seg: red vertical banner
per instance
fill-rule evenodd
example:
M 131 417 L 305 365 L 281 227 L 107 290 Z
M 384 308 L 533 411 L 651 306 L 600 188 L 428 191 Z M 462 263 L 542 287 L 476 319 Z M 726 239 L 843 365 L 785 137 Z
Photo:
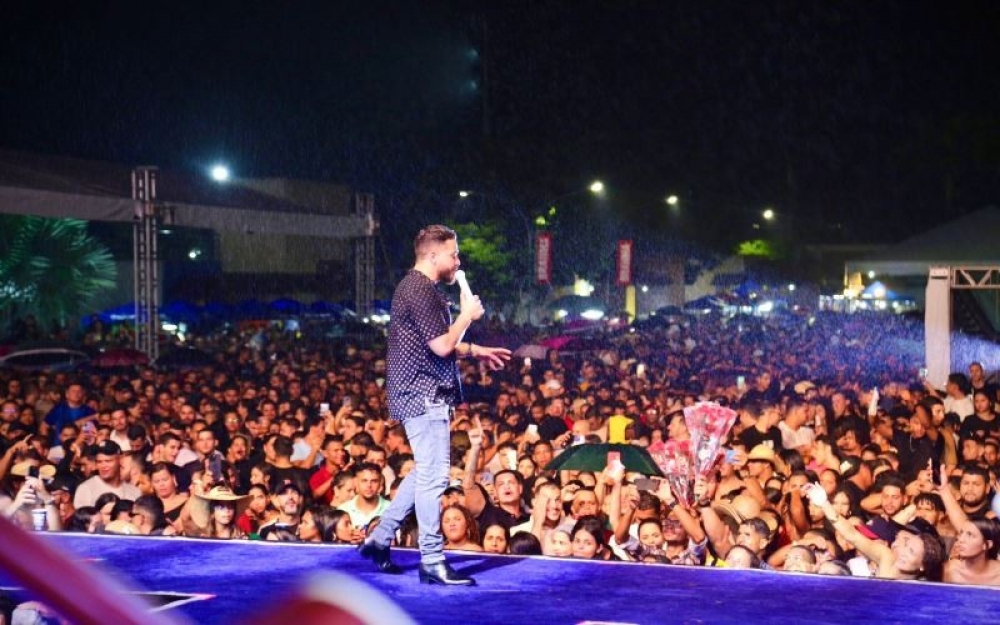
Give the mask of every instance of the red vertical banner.
M 551 283 L 552 271 L 552 235 L 547 232 L 539 232 L 536 237 L 536 255 L 535 271 L 536 283 L 540 285 L 547 285 Z
M 633 240 L 619 240 L 617 244 L 616 263 L 616 282 L 618 286 L 626 286 L 632 283 L 633 275 Z

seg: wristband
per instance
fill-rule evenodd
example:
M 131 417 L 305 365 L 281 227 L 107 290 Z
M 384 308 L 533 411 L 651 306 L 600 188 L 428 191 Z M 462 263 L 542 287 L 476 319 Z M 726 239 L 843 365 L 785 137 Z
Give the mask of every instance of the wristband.
M 474 343 L 470 342 L 469 341 L 467 355 L 468 357 L 472 357 L 474 356 L 473 352 L 474 348 Z

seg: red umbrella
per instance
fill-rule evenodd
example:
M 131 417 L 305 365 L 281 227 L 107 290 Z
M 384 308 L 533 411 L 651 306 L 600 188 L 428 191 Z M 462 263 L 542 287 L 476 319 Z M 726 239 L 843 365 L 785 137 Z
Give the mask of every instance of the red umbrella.
M 563 335 L 559 336 L 549 337 L 542 340 L 539 344 L 545 348 L 558 350 L 575 340 L 576 337 Z
M 99 353 L 92 358 L 91 365 L 95 367 L 102 368 L 125 367 L 150 364 L 148 355 L 143 352 L 133 348 L 114 348 Z

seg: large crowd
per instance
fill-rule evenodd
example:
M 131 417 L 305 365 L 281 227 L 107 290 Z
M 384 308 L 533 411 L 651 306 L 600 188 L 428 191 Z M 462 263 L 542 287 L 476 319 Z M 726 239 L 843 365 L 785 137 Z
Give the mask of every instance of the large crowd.
M 1000 586 L 1000 526 L 991 507 L 1000 459 L 999 392 L 979 362 L 968 362 L 939 389 L 920 376 L 921 360 L 908 350 L 920 342 L 920 325 L 894 315 L 823 315 L 764 318 L 708 316 L 635 331 L 624 329 L 568 340 L 542 358 L 518 357 L 502 372 L 462 362 L 464 398 L 452 417 L 452 482 L 441 498 L 441 521 L 447 549 L 692 566 L 718 566 Z M 183 370 L 135 369 L 67 372 L 0 372 L 0 512 L 28 530 L 359 544 L 369 535 L 414 461 L 405 433 L 386 410 L 384 346 L 308 344 L 277 329 L 265 333 L 230 330 L 196 338 L 199 347 L 217 356 L 214 364 Z M 666 481 L 608 465 L 585 471 L 545 468 L 572 445 L 624 442 L 639 446 L 689 437 L 683 409 L 699 401 L 715 401 L 738 411 L 724 458 L 709 477 L 697 480 L 691 500 L 679 500 Z M 493 323 L 486 332 L 532 344 L 542 337 Z M 413 519 L 397 532 L 396 546 L 415 547 L 417 523 Z

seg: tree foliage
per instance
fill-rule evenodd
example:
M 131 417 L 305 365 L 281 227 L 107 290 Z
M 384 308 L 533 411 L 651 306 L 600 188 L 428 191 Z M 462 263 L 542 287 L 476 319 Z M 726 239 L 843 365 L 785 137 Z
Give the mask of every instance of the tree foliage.
M 515 256 L 510 250 L 506 238 L 498 224 L 491 222 L 456 224 L 454 228 L 459 238 L 459 246 L 463 266 L 473 286 L 473 291 L 481 295 L 483 299 L 494 302 L 494 306 L 499 306 L 504 298 L 509 297 L 510 289 L 514 279 L 514 273 L 510 270 Z
M 57 320 L 64 324 L 67 319 L 84 313 L 101 292 L 114 287 L 117 273 L 113 259 L 107 248 L 88 234 L 85 221 L 66 219 L 51 219 L 32 216 L 0 215 L 0 310 L 9 315 L 34 315 L 41 320 Z
M 741 242 L 737 245 L 736 254 L 743 257 L 753 257 L 769 259 L 774 259 L 777 255 L 775 248 L 770 241 L 762 239 L 756 239 Z

